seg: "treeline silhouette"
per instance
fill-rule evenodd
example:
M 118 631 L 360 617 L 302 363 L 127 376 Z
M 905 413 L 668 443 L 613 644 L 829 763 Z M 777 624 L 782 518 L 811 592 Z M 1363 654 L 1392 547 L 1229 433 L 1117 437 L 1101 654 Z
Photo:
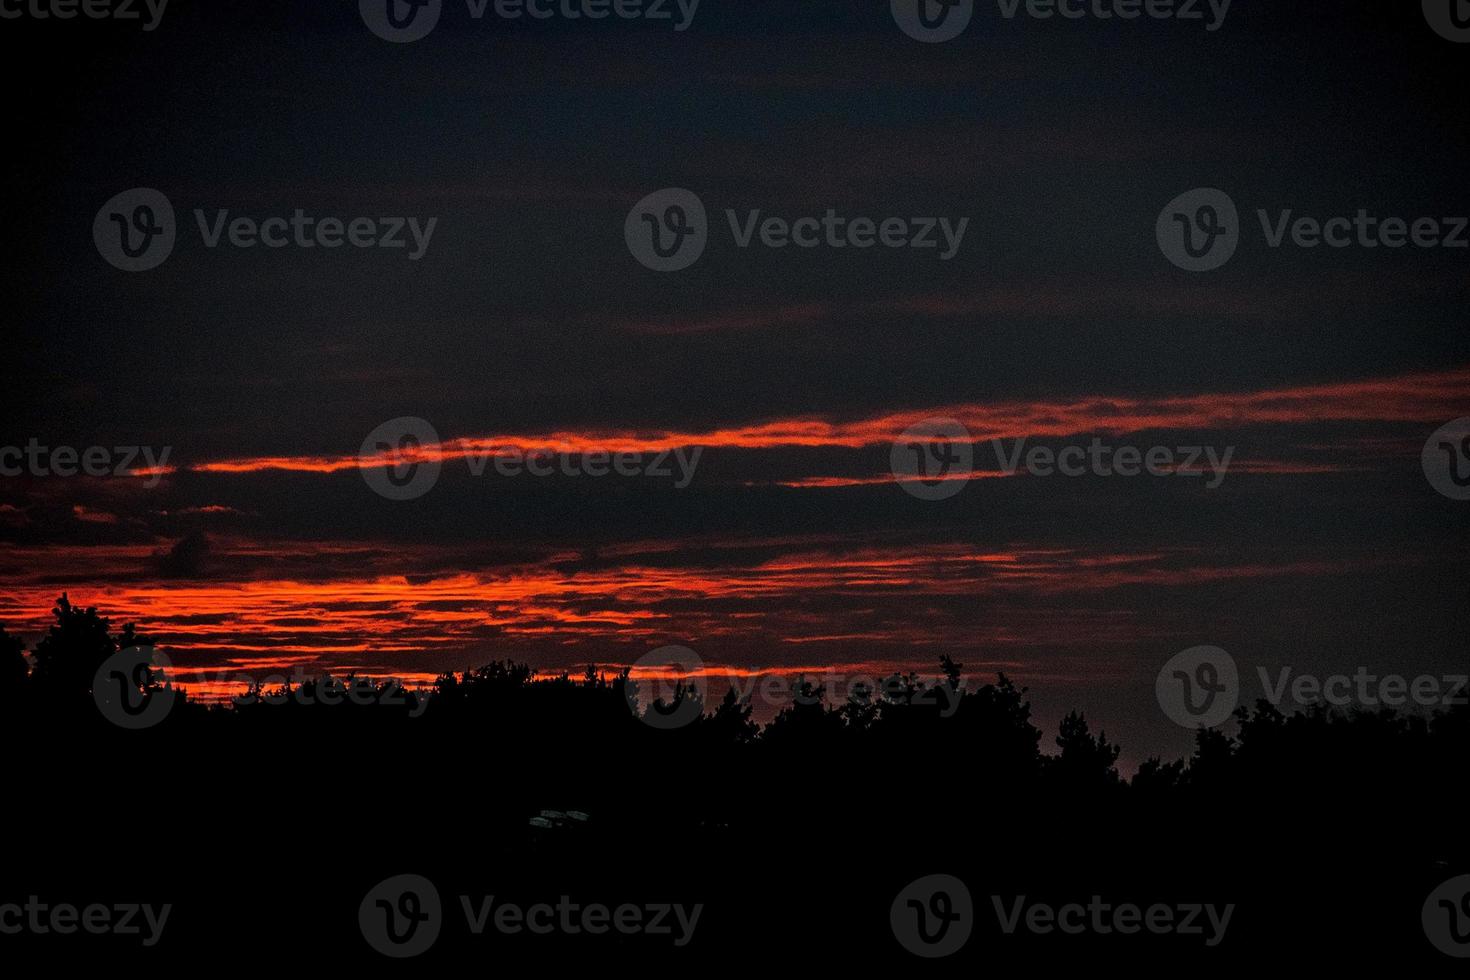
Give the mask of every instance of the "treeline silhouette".
M 273 924 L 316 922 L 324 904 L 351 919 L 351 896 L 390 874 L 412 869 L 494 892 L 672 895 L 723 910 L 705 922 L 700 949 L 762 937 L 775 950 L 808 943 L 782 931 L 795 921 L 826 954 L 840 957 L 849 941 L 873 945 L 866 956 L 886 956 L 888 902 L 909 879 L 941 871 L 970 881 L 983 923 L 990 894 L 1240 903 L 1234 946 L 1206 951 L 1179 937 L 1149 937 L 1167 957 L 1246 955 L 1250 936 L 1345 935 L 1366 929 L 1418 950 L 1416 894 L 1468 865 L 1461 796 L 1470 738 L 1470 711 L 1461 706 L 1431 714 L 1311 709 L 1288 715 L 1266 702 L 1238 709 L 1230 732 L 1201 729 L 1189 759 L 1149 759 L 1130 780 L 1117 770 L 1120 749 L 1078 713 L 1067 714 L 1047 751 L 1023 689 L 1003 675 L 983 686 L 964 683 L 962 665 L 945 658 L 937 681 L 899 674 L 834 704 L 810 681 L 763 727 L 733 690 L 709 706 L 686 684 L 649 704 L 627 672 L 544 677 L 509 660 L 442 677 L 422 692 L 391 681 L 324 676 L 287 688 L 252 688 L 227 706 L 191 700 L 156 672 L 137 675 L 138 693 L 173 698 L 160 722 L 137 731 L 119 729 L 98 709 L 92 680 L 110 657 L 150 639 L 62 596 L 49 632 L 31 650 L 0 628 L 0 712 L 12 798 L 24 801 L 24 831 L 9 838 L 19 875 L 84 890 L 100 875 L 104 891 L 142 880 L 207 898 L 214 914 L 194 922 L 202 947 L 231 937 L 226 922 L 250 922 L 267 900 Z M 1026 964 L 1093 955 L 1101 937 L 1072 937 L 1060 946 L 1009 936 L 1005 948 Z M 699 716 L 679 728 L 648 724 L 692 706 Z M 585 936 L 568 947 L 602 949 Z

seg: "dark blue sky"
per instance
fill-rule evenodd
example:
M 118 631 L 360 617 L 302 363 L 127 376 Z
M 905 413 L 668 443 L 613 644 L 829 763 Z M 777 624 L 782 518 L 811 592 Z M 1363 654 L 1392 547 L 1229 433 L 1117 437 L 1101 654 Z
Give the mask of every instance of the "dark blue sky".
M 185 596 L 152 623 L 185 665 L 310 645 L 297 620 L 336 611 L 337 593 L 313 603 L 310 586 L 367 577 L 480 578 L 485 628 L 382 656 L 322 648 L 322 661 L 430 671 L 509 654 L 552 665 L 633 658 L 655 640 L 678 640 L 731 664 L 932 663 L 940 650 L 1030 679 L 1044 712 L 1084 705 L 1136 755 L 1184 745 L 1150 701 L 1154 664 L 1195 643 L 1220 644 L 1252 662 L 1435 669 L 1464 660 L 1466 512 L 1426 484 L 1418 454 L 1430 431 L 1469 412 L 1466 249 L 1268 248 L 1255 212 L 1440 218 L 1470 214 L 1464 98 L 1470 49 L 1436 36 L 1415 4 L 1236 2 L 1218 32 L 1197 23 L 1008 20 L 984 2 L 958 40 L 921 45 L 897 30 L 887 2 L 704 1 L 686 32 L 663 23 L 476 20 L 451 0 L 430 37 L 399 46 L 371 35 L 352 4 L 174 4 L 153 33 L 118 23 L 0 22 L 11 108 L 2 270 L 10 308 L 3 382 L 10 397 L 0 444 L 171 446 L 174 464 L 352 455 L 373 427 L 402 415 L 427 418 L 445 439 L 561 433 L 722 432 L 800 417 L 847 423 L 1001 405 L 1055 445 L 1111 426 L 1046 435 L 1045 411 L 1080 400 L 1212 396 L 1213 417 L 1118 427 L 1131 444 L 1236 446 L 1238 457 L 1290 471 L 1240 470 L 1215 491 L 1169 479 L 977 480 L 950 501 L 926 502 L 865 477 L 888 470 L 888 446 L 710 446 L 689 489 L 610 480 L 476 479 L 450 469 L 432 495 L 401 505 L 374 497 L 356 472 L 175 473 L 145 492 L 124 481 L 22 477 L 0 481 L 0 546 L 13 552 L 12 610 L 63 586 L 104 607 L 198 583 L 304 582 L 300 609 L 279 618 L 244 618 L 207 648 L 180 625 Z M 725 209 L 766 214 L 969 218 L 963 249 L 949 262 L 919 249 L 738 249 L 725 226 Z M 234 215 L 396 216 L 438 219 L 422 259 L 389 249 L 205 248 L 193 209 Z M 699 587 L 783 562 L 861 566 L 871 555 L 1053 554 L 1068 556 L 1014 585 L 937 563 L 879 583 L 806 580 L 750 590 Z M 99 258 L 90 230 L 102 202 L 135 186 L 162 190 L 179 214 L 179 244 L 159 269 L 127 275 Z M 654 274 L 629 255 L 622 228 L 635 201 L 665 186 L 692 189 L 709 209 L 712 241 L 683 273 Z M 1201 275 L 1171 266 L 1154 238 L 1164 203 L 1197 186 L 1224 189 L 1240 209 L 1242 242 L 1226 267 Z M 1316 415 L 1343 383 L 1458 371 L 1460 388 L 1405 406 L 1422 380 L 1353 395 L 1351 417 Z M 1303 390 L 1286 421 L 1255 407 L 1229 423 L 1218 416 L 1246 392 Z M 1081 581 L 1105 557 L 1131 556 L 1153 571 L 1140 582 Z M 506 617 L 546 606 L 548 633 L 507 630 Z M 686 573 L 689 594 L 656 592 L 649 568 Z M 545 573 L 561 584 L 528 598 L 505 583 Z M 639 580 L 639 590 L 576 575 L 606 568 Z M 857 486 L 779 486 L 834 475 Z

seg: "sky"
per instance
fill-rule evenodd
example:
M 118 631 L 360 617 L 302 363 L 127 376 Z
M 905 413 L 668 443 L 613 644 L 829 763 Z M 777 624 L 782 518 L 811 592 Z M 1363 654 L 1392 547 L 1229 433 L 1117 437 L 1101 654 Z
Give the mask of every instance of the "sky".
M 11 99 L 0 275 L 7 302 L 2 447 L 148 447 L 131 475 L 0 476 L 0 624 L 35 639 L 60 592 L 151 634 L 187 683 L 241 672 L 354 669 L 422 679 L 509 656 L 550 672 L 627 664 L 670 642 L 733 674 L 932 671 L 947 653 L 979 681 L 1002 671 L 1027 685 L 1044 728 L 1074 707 L 1124 745 L 1126 759 L 1186 754 L 1192 737 L 1154 702 L 1155 674 L 1179 650 L 1212 644 L 1253 668 L 1441 675 L 1465 663 L 1468 504 L 1436 491 L 1420 461 L 1430 434 L 1470 412 L 1467 249 L 1272 246 L 1258 216 L 1445 218 L 1470 214 L 1463 102 L 1470 48 L 1438 37 L 1417 5 L 1233 3 L 1224 22 L 1011 17 L 983 2 L 959 38 L 924 44 L 900 31 L 887 2 L 704 0 L 684 31 L 668 21 L 477 18 L 458 0 L 421 41 L 393 44 L 372 34 L 353 3 L 217 5 L 173 0 L 153 31 L 125 21 L 0 20 Z M 967 220 L 958 249 L 741 246 L 730 219 L 824 217 Z M 405 248 L 208 247 L 211 225 L 295 215 L 434 222 L 419 256 Z M 1222 268 L 1192 273 L 1170 262 L 1155 234 L 1165 204 L 1194 188 L 1220 188 L 1238 209 L 1239 247 Z M 101 256 L 92 231 L 110 199 L 133 188 L 156 188 L 177 212 L 177 244 L 156 269 L 122 272 Z M 689 189 L 706 208 L 706 250 L 688 269 L 661 273 L 641 265 L 624 238 L 634 204 L 664 188 Z M 1013 450 L 1092 445 L 1230 460 L 1217 475 L 1005 474 Z M 894 442 L 929 418 L 958 421 L 972 439 L 972 477 L 938 500 L 893 477 Z M 410 500 L 388 499 L 363 476 L 365 438 L 408 416 L 430 423 L 434 486 Z M 640 454 L 637 475 L 501 474 L 486 454 L 543 450 Z

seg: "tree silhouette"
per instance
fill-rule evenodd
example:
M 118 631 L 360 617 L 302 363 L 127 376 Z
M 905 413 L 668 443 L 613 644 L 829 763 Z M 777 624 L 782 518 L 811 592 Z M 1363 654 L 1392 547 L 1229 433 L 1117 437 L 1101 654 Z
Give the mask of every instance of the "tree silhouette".
M 107 659 L 119 650 L 118 641 L 112 636 L 109 618 L 99 616 L 95 608 L 78 609 L 72 605 L 67 594 L 63 593 L 52 611 L 56 621 L 34 650 L 35 665 L 32 677 L 41 697 L 53 700 L 62 700 L 90 691 L 95 675 Z
M 7 633 L 4 628 L 0 626 L 0 704 L 10 704 L 24 696 L 30 669 L 24 654 L 25 645 L 21 638 Z
M 1115 766 L 1122 747 L 1109 743 L 1104 732 L 1095 737 L 1091 735 L 1084 716 L 1076 712 L 1071 712 L 1061 721 L 1056 742 L 1061 751 L 1059 755 L 1050 760 L 1048 771 L 1067 786 L 1092 789 L 1117 787 L 1120 778 Z
M 749 697 L 739 698 L 733 687 L 728 689 L 713 713 L 708 719 L 708 726 L 715 740 L 732 744 L 746 744 L 754 741 L 760 733 L 760 726 L 752 720 L 753 709 Z
M 1389 711 L 1282 710 L 1265 702 L 1239 709 L 1225 728 L 1199 730 L 1188 760 L 1148 759 L 1130 780 L 1117 770 L 1122 749 L 1075 710 L 1061 718 L 1052 750 L 1044 751 L 1026 690 L 1001 673 L 992 684 L 966 684 L 960 663 L 941 658 L 936 681 L 910 672 L 852 686 L 836 705 L 820 685 L 799 676 L 788 700 L 764 725 L 733 685 L 707 710 L 696 688 L 681 682 L 649 708 L 627 669 L 544 676 L 510 659 L 439 677 L 426 691 L 350 673 L 253 686 L 228 704 L 207 704 L 179 695 L 163 723 L 135 732 L 104 719 L 88 692 L 98 665 L 119 648 L 147 643 L 130 626 L 113 633 L 107 619 L 62 597 L 29 672 L 19 639 L 0 630 L 0 725 L 11 739 L 12 789 L 50 808 L 25 831 L 37 855 L 71 854 L 96 836 L 97 801 L 127 800 L 137 826 L 163 827 L 201 852 L 309 814 L 337 838 L 368 848 L 393 838 L 447 842 L 421 850 L 457 869 L 484 856 L 497 873 L 519 861 L 532 878 L 547 863 L 567 860 L 578 881 L 619 884 L 646 865 L 622 842 L 672 841 L 669 852 L 772 856 L 819 841 L 837 856 L 823 875 L 844 874 L 839 889 L 880 910 L 903 882 L 971 857 L 998 888 L 1071 894 L 1078 880 L 1122 881 L 1142 891 L 1178 886 L 1178 848 L 1159 846 L 1158 828 L 1187 826 L 1208 848 L 1218 893 L 1270 906 L 1279 889 L 1254 859 L 1303 834 L 1325 853 L 1353 853 L 1367 838 L 1395 841 L 1395 860 L 1380 884 L 1435 884 L 1469 859 L 1456 807 L 1441 804 L 1470 747 L 1470 708 L 1460 705 L 1426 715 Z M 809 906 L 810 889 L 701 862 L 669 861 L 687 892 L 718 897 L 730 908 L 784 909 L 784 917 L 814 916 L 836 935 L 852 922 Z M 1333 897 L 1378 872 L 1359 863 L 1325 864 L 1319 895 Z M 650 710 L 681 719 L 677 725 L 650 725 Z M 803 857 L 802 875 L 818 871 Z

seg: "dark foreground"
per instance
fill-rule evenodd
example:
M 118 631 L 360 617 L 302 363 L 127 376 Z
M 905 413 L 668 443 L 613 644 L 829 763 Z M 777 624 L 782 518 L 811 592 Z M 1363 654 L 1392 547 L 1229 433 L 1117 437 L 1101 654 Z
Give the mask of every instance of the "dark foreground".
M 538 680 L 511 664 L 441 681 L 428 696 L 366 681 L 320 681 L 220 710 L 190 702 L 141 673 L 117 695 L 146 725 L 128 731 L 88 679 L 137 636 L 112 634 L 94 614 L 66 608 L 28 666 L 8 643 L 3 696 L 7 755 L 0 949 L 13 962 L 254 969 L 315 965 L 513 971 L 587 964 L 621 972 L 816 969 L 964 971 L 1073 965 L 1186 969 L 1396 967 L 1422 975 L 1462 974 L 1466 963 L 1433 943 L 1470 955 L 1470 902 L 1453 879 L 1470 871 L 1462 803 L 1470 714 L 1463 706 L 1427 719 L 1383 713 L 1282 715 L 1265 704 L 1238 714 L 1225 733 L 1203 731 L 1191 760 L 1148 764 L 1129 782 L 1113 768 L 1118 750 L 1074 716 L 1051 746 L 1030 723 L 1024 692 L 1009 683 L 965 684 L 955 664 L 938 686 L 899 677 L 864 702 L 795 704 L 762 730 L 733 699 L 693 712 L 685 691 L 639 712 L 626 677 Z

